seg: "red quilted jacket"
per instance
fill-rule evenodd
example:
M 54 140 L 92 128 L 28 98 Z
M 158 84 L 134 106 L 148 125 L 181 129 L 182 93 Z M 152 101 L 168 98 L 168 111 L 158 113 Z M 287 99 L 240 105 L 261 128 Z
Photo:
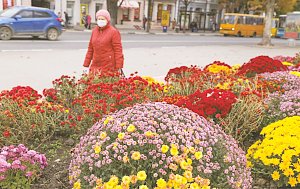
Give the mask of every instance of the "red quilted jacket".
M 89 67 L 91 73 L 100 72 L 115 72 L 122 68 L 123 68 L 124 59 L 122 50 L 121 37 L 119 31 L 113 27 L 108 24 L 108 25 L 103 28 L 99 28 L 98 26 L 93 29 L 85 59 L 83 66 L 85 67 Z

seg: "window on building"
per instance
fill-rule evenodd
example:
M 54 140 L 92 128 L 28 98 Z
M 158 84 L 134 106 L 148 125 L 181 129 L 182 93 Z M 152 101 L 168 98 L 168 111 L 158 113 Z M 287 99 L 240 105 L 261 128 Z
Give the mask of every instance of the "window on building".
M 49 8 L 50 8 L 50 1 L 44 0 L 32 0 L 32 6 L 40 7 Z
M 141 4 L 139 1 L 138 5 L 139 3 L 139 8 L 134 9 L 134 20 L 136 21 L 140 21 L 140 10 Z
M 17 14 L 21 16 L 23 17 L 21 18 L 33 18 L 33 11 L 25 10 L 22 11 Z
M 74 3 L 75 2 L 69 1 L 67 3 L 67 12 L 70 19 L 73 17 Z
M 14 6 L 14 0 L 3 0 L 3 9 L 10 8 L 8 7 Z
M 34 17 L 37 18 L 47 18 L 52 16 L 50 15 L 46 12 L 34 11 Z
M 97 11 L 102 9 L 103 8 L 103 4 L 101 3 L 96 3 L 95 8 L 95 15 Z
M 129 21 L 129 15 L 130 9 L 126 8 L 128 9 L 123 9 L 123 17 L 122 17 L 124 21 Z
M 162 14 L 163 4 L 158 4 L 157 15 L 157 21 L 160 22 L 162 18 Z
M 169 12 L 171 16 L 172 13 L 172 5 L 167 5 L 167 9 Z

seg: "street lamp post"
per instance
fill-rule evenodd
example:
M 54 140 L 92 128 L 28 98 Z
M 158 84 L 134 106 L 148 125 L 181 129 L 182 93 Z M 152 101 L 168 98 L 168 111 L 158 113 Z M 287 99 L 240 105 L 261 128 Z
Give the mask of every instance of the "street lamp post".
M 204 14 L 205 12 L 204 19 L 204 31 L 205 33 L 206 26 L 206 22 L 207 12 L 207 8 L 208 0 L 206 0 L 205 5 L 205 9 Z

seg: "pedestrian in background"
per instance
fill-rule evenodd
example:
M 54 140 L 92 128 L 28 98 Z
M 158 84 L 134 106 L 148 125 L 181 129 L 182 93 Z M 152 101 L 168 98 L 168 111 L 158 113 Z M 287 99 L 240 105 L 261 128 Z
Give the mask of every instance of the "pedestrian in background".
M 96 13 L 97 25 L 92 31 L 92 32 L 86 55 L 83 66 L 89 68 L 90 73 L 99 74 L 99 73 L 103 74 L 110 73 L 121 73 L 123 67 L 124 61 L 120 32 L 110 24 L 111 19 L 110 14 L 107 10 L 100 10 Z
M 69 17 L 67 12 L 65 11 L 64 10 L 65 20 L 65 27 L 68 28 L 68 23 L 69 25 L 68 21 L 69 23 Z
M 172 30 L 174 30 L 176 25 L 176 19 L 174 18 L 172 22 Z
M 86 17 L 86 27 L 87 29 L 91 29 L 91 17 L 92 16 L 88 15 Z
M 143 28 L 145 31 L 146 27 L 147 19 L 145 15 L 144 14 L 143 21 Z

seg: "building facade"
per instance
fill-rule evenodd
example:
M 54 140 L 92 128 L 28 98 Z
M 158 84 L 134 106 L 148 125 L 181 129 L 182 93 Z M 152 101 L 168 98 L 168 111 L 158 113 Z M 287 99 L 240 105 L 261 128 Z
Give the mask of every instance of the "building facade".
M 190 3 L 187 8 L 187 12 L 186 13 L 186 8 L 182 1 L 178 0 L 176 1 L 179 1 L 178 5 L 178 9 L 177 18 L 179 23 L 182 28 L 185 15 L 186 14 L 187 21 L 185 22 L 187 23 L 186 28 L 188 28 L 188 27 L 191 22 L 195 22 L 196 23 L 198 28 L 201 29 L 216 29 L 216 28 L 219 23 L 218 24 L 219 16 L 219 10 L 218 0 L 195 0 Z
M 69 17 L 69 25 L 73 26 L 78 25 L 83 25 L 83 15 L 90 14 L 94 24 L 96 21 L 95 15 L 97 11 L 106 7 L 106 0 L 0 0 L 0 10 L 16 5 L 31 6 L 44 7 L 53 10 L 56 14 L 61 13 L 63 20 L 64 18 L 64 12 L 67 12 Z M 117 22 L 118 25 L 130 25 L 134 26 L 136 25 L 141 26 L 143 22 L 143 18 L 148 16 L 148 0 L 119 0 L 119 6 Z M 204 22 L 206 22 L 205 27 L 210 27 L 211 20 L 216 18 L 216 16 L 218 5 L 218 0 L 195 0 L 188 5 L 187 20 L 187 24 L 193 21 L 197 23 L 199 28 L 204 28 Z M 151 8 L 151 21 L 153 26 L 160 26 L 162 19 L 163 11 L 168 11 L 170 18 L 169 17 L 170 22 L 175 19 L 177 22 L 182 24 L 185 12 L 184 6 L 181 0 L 151 0 L 153 5 Z

